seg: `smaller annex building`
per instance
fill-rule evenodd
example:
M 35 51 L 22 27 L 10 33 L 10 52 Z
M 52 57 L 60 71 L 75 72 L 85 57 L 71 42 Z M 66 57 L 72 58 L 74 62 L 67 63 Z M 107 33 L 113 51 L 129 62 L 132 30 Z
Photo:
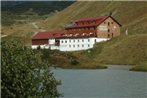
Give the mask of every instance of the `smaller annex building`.
M 38 32 L 32 39 L 32 49 L 38 49 L 36 48 L 40 46 L 40 48 L 45 49 L 57 50 L 64 51 L 73 51 L 84 50 L 88 49 L 93 48 L 94 44 L 102 41 L 106 41 L 109 40 L 109 39 L 120 35 L 120 28 L 121 26 L 113 17 L 109 16 L 99 16 L 101 17 L 84 18 L 76 20 L 66 26 L 64 30 L 47 32 Z

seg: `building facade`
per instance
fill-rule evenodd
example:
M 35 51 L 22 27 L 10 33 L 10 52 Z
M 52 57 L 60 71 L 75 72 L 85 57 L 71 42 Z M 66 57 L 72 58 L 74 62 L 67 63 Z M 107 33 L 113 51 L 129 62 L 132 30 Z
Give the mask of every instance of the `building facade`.
M 94 44 L 99 42 L 109 40 L 109 39 L 120 35 L 120 29 L 121 25 L 113 18 L 110 16 L 99 16 L 101 17 L 88 18 L 84 18 L 76 20 L 66 26 L 64 30 L 60 31 L 44 32 L 40 32 L 35 35 L 32 39 L 32 47 L 33 49 L 37 49 L 38 45 L 41 48 L 49 49 L 53 50 L 68 51 L 73 51 L 84 50 L 88 49 L 93 48 Z

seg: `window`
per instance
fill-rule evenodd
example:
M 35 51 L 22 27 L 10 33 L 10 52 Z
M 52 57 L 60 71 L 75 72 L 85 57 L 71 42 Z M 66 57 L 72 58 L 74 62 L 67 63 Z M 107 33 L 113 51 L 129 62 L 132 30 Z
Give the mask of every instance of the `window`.
M 79 40 L 78 41 L 79 43 Z
M 92 27 L 91 26 L 91 30 L 94 30 L 96 28 Z
M 89 43 L 88 46 L 89 47 L 90 47 Z
M 94 22 L 95 23 L 96 23 L 95 19 Z
M 75 42 L 75 40 L 72 41 Z
M 89 38 L 88 41 L 89 42 L 90 42 Z
M 84 39 L 82 39 L 82 42 L 84 42 Z
M 84 45 L 81 46 L 84 47 Z
M 113 34 L 112 32 L 112 36 L 113 38 Z
M 68 46 L 71 47 L 71 45 Z
M 110 32 L 110 29 L 108 29 L 108 32 Z
M 71 40 L 68 41 L 71 42 Z
M 75 45 L 72 46 L 75 47 Z
M 113 22 L 110 23 L 113 24 Z
M 110 22 L 108 22 L 108 27 L 110 24 Z
M 106 24 L 106 22 L 103 23 Z
M 108 39 L 110 37 L 109 33 L 108 35 Z
M 64 42 L 67 43 L 67 41 Z
M 64 43 L 64 41 L 61 41 L 61 43 Z
M 76 46 L 79 47 L 79 45 Z

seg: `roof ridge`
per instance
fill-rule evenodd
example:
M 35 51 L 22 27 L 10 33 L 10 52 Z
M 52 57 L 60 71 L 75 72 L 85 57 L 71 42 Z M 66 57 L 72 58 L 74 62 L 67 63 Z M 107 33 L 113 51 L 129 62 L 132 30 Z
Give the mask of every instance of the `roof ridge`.
M 89 17 L 77 19 L 73 22 L 77 22 L 81 20 L 83 21 L 86 20 L 96 19 L 101 18 L 105 18 L 110 16 L 97 16 L 93 17 Z

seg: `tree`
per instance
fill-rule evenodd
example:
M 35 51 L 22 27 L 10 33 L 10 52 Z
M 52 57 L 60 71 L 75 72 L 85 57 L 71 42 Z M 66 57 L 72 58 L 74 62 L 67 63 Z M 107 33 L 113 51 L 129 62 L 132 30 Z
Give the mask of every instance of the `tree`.
M 44 64 L 41 59 L 40 54 L 41 53 L 36 53 L 31 49 L 24 46 L 19 42 L 19 43 L 16 41 L 2 41 L 2 46 L 1 48 L 2 52 L 1 56 L 2 54 L 1 73 L 2 78 L 1 76 L 2 83 L 1 87 L 2 93 L 2 98 L 43 98 L 46 96 L 50 97 L 48 98 L 53 98 L 61 96 L 61 95 L 57 90 L 57 85 L 61 84 L 60 83 L 60 81 L 58 81 L 54 78 L 53 73 L 51 73 L 47 65 Z

